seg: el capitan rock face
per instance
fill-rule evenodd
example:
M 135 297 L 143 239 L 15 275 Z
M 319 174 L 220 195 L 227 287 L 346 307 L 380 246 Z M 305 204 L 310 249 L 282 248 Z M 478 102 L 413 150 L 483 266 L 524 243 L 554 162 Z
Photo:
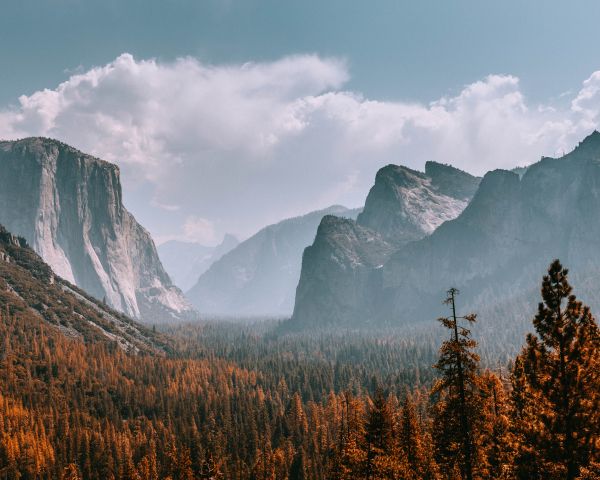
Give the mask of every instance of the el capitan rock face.
M 123 206 L 118 167 L 114 165 L 83 153 L 58 141 L 42 138 L 29 138 L 24 140 L 0 142 L 0 222 L 13 232 L 24 237 L 34 249 L 53 269 L 55 273 L 99 299 L 105 299 L 110 306 L 131 316 L 149 322 L 194 316 L 193 309 L 185 299 L 180 290 L 173 286 L 162 266 L 150 235 Z

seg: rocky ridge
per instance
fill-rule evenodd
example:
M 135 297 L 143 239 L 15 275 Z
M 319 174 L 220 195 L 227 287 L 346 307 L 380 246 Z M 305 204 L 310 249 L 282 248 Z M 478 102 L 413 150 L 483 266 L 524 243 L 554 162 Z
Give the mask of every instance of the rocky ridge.
M 391 256 L 410 242 L 421 239 L 432 233 L 439 225 L 458 216 L 467 205 L 478 186 L 480 179 L 450 166 L 428 161 L 424 173 L 403 166 L 389 165 L 377 171 L 374 185 L 369 192 L 363 211 L 355 221 L 325 217 L 322 221 L 313 244 L 304 251 L 301 274 L 296 293 L 295 305 L 290 327 L 303 329 L 308 325 L 366 325 L 376 323 L 372 315 L 386 300 L 383 294 L 383 267 Z
M 165 353 L 169 349 L 168 344 L 163 337 L 104 304 L 57 275 L 51 269 L 27 244 L 26 239 L 14 235 L 0 225 L 0 307 L 3 313 L 7 313 L 17 319 L 22 317 L 39 319 L 66 336 L 89 342 L 101 342 L 112 343 L 125 351 L 132 353 Z
M 559 158 L 544 158 L 527 168 L 516 171 L 496 170 L 485 174 L 468 206 L 456 218 L 442 223 L 430 234 L 396 248 L 383 261 L 374 280 L 356 286 L 359 292 L 370 291 L 371 302 L 366 309 L 361 301 L 356 309 L 358 315 L 335 315 L 330 312 L 323 315 L 306 307 L 310 302 L 341 304 L 348 301 L 348 290 L 335 288 L 339 281 L 330 262 L 321 261 L 321 271 L 311 259 L 308 248 L 299 286 L 295 312 L 290 325 L 295 328 L 304 328 L 308 325 L 327 325 L 330 319 L 338 325 L 414 325 L 432 320 L 448 313 L 441 301 L 449 287 L 459 288 L 461 312 L 476 311 L 480 319 L 476 328 L 493 333 L 497 341 L 505 341 L 515 345 L 521 341 L 535 311 L 541 277 L 553 259 L 558 258 L 570 269 L 577 296 L 595 311 L 600 311 L 600 243 L 600 133 L 594 132 L 582 141 L 572 152 Z M 332 258 L 332 254 L 343 250 L 336 246 L 319 254 L 321 259 Z M 326 244 L 325 239 L 318 238 L 313 246 Z M 320 292 L 328 293 L 319 297 Z

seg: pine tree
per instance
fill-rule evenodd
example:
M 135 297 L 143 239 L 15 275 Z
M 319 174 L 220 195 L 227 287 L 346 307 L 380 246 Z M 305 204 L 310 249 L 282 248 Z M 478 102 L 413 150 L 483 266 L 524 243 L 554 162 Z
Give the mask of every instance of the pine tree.
M 474 444 L 475 431 L 481 419 L 481 399 L 479 393 L 479 379 L 477 374 L 479 359 L 478 355 L 473 351 L 478 344 L 471 338 L 470 330 L 458 324 L 459 318 L 473 324 L 476 320 L 475 314 L 457 317 L 455 298 L 459 291 L 451 287 L 444 303 L 450 305 L 452 313 L 451 317 L 445 317 L 438 319 L 443 326 L 451 331 L 451 339 L 443 342 L 438 362 L 434 365 L 442 374 L 433 387 L 432 394 L 438 398 L 434 410 L 434 426 L 438 460 L 449 473 L 458 465 L 462 479 L 470 480 L 474 478 L 474 461 L 475 457 Z
M 393 431 L 394 427 L 394 415 L 389 401 L 381 387 L 377 386 L 371 400 L 367 415 L 366 429 L 365 433 L 366 455 L 364 473 L 367 480 L 378 479 L 397 478 L 401 467 L 395 446 Z
M 528 334 L 524 349 L 517 359 L 513 373 L 513 410 L 518 422 L 517 433 L 519 445 L 519 455 L 516 461 L 520 479 L 529 473 L 524 458 L 535 459 L 540 465 L 539 471 L 543 472 L 544 478 L 573 480 L 585 469 L 599 461 L 598 440 L 600 436 L 600 338 L 598 326 L 589 309 L 577 300 L 568 281 L 568 271 L 555 259 L 543 279 L 541 292 L 543 300 L 533 321 L 537 335 Z
M 403 403 L 400 419 L 399 432 L 399 442 L 403 457 L 412 476 L 418 478 L 423 476 L 425 469 L 424 453 L 422 447 L 421 430 L 416 413 L 414 402 L 408 394 Z
M 350 392 L 345 392 L 344 395 L 342 424 L 340 430 L 340 434 L 331 471 L 329 477 L 335 480 L 352 480 L 360 478 L 364 478 L 362 472 L 367 457 L 365 447 L 365 437 L 364 404 L 353 396 Z
M 497 480 L 510 478 L 510 467 L 512 455 L 510 437 L 510 423 L 508 407 L 507 393 L 500 377 L 490 371 L 486 371 L 481 376 L 481 388 L 484 399 L 482 416 L 481 429 L 477 439 L 478 443 L 477 447 L 482 451 L 479 467 L 484 477 Z

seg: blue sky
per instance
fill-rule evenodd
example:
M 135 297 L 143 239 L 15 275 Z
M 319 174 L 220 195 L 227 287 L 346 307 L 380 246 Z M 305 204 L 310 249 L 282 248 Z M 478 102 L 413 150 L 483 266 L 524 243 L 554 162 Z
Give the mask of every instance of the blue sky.
M 211 63 L 271 60 L 294 53 L 309 53 L 348 58 L 353 78 L 347 86 L 378 98 L 429 101 L 491 73 L 506 73 L 520 77 L 526 94 L 539 99 L 555 96 L 572 88 L 598 67 L 600 38 L 597 20 L 600 16 L 600 1 L 563 2 L 554 0 L 536 1 L 409 1 L 385 0 L 370 2 L 339 0 L 332 1 L 230 0 L 22 0 L 3 2 L 0 18 L 0 60 L 4 67 L 0 72 L 0 102 L 13 102 L 18 95 L 54 85 L 66 78 L 65 71 L 105 64 L 125 51 L 142 58 L 155 57 L 166 60 L 187 54 Z
M 7 138 L 30 135 L 54 136 L 121 165 L 127 205 L 159 241 L 178 237 L 215 244 L 227 230 L 244 237 L 267 223 L 334 203 L 360 206 L 378 168 L 391 162 L 420 168 L 427 159 L 449 162 L 479 174 L 488 169 L 530 163 L 540 156 L 568 149 L 598 124 L 600 41 L 600 2 L 518 1 L 306 1 L 133 0 L 26 0 L 3 3 L 0 30 L 0 136 Z

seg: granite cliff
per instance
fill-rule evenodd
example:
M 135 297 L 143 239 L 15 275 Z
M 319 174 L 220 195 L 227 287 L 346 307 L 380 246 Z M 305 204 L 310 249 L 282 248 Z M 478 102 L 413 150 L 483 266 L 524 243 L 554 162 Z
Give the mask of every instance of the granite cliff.
M 392 255 L 410 242 L 421 239 L 430 234 L 443 222 L 456 218 L 467 205 L 477 188 L 480 179 L 450 166 L 427 161 L 424 173 L 402 166 L 388 165 L 377 172 L 374 184 L 367 197 L 364 209 L 355 221 L 337 218 L 330 216 L 323 218 L 313 244 L 304 251 L 300 279 L 297 289 L 293 316 L 289 326 L 295 328 L 304 328 L 308 325 L 342 325 L 359 326 L 372 325 L 380 321 L 374 315 L 386 301 L 383 289 L 383 267 Z
M 600 146 L 600 133 L 595 132 L 586 138 L 570 153 L 559 158 L 546 158 L 518 172 L 499 170 L 487 172 L 467 206 L 455 218 L 440 222 L 433 232 L 411 241 L 407 238 L 415 235 L 414 222 L 403 228 L 399 220 L 404 218 L 400 201 L 396 209 L 378 207 L 369 224 L 374 230 L 381 229 L 380 237 L 371 236 L 367 242 L 361 242 L 342 229 L 320 228 L 314 244 L 305 253 L 294 314 L 289 327 L 304 328 L 308 325 L 415 325 L 448 313 L 441 301 L 449 287 L 459 288 L 461 310 L 478 312 L 480 319 L 476 328 L 491 331 L 515 345 L 521 341 L 533 315 L 541 278 L 553 259 L 558 258 L 570 271 L 577 295 L 595 311 L 600 310 Z M 382 253 L 372 264 L 360 260 L 365 255 L 342 255 L 347 251 L 356 251 L 361 243 L 374 245 L 374 251 Z M 356 271 L 357 264 L 372 271 L 370 277 Z M 473 187 L 472 181 L 461 198 L 466 202 Z M 354 228 L 363 227 L 360 223 L 368 211 L 368 203 Z M 331 305 L 323 313 L 312 305 Z M 381 248 L 383 238 L 393 249 Z M 348 241 L 354 246 L 350 249 L 339 247 Z M 343 242 L 333 240 L 338 235 L 345 235 Z M 352 289 L 344 285 L 355 278 Z M 425 212 L 428 204 L 419 202 Z M 340 268 L 338 258 L 345 258 Z M 344 305 L 353 305 L 349 310 L 344 310 Z
M 44 138 L 28 138 L 23 140 L 0 142 L 0 222 L 12 232 L 25 238 L 35 251 L 50 265 L 57 275 L 78 286 L 98 299 L 104 299 L 108 305 L 132 317 L 150 322 L 194 317 L 194 311 L 178 288 L 173 286 L 159 259 L 152 239 L 148 233 L 123 206 L 118 166 L 83 153 L 58 141 Z

